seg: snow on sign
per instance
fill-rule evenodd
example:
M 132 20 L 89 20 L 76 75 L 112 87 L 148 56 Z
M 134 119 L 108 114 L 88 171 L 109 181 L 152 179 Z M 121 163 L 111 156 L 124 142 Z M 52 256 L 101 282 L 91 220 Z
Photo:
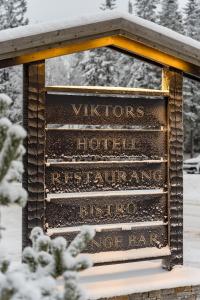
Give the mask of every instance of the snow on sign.
M 68 240 L 72 240 L 82 224 L 93 225 L 96 230 L 96 235 L 85 251 L 94 254 L 113 253 L 110 263 L 124 261 L 124 258 L 119 259 L 119 250 L 128 253 L 128 260 L 137 260 L 134 253 L 132 259 L 129 252 L 137 249 L 149 249 L 149 253 L 144 258 L 149 260 L 152 256 L 152 249 L 158 250 L 157 258 L 166 257 L 162 250 L 168 248 L 168 257 L 170 253 L 169 236 L 169 150 L 170 146 L 168 139 L 170 126 L 169 113 L 169 93 L 158 91 L 139 91 L 124 95 L 119 92 L 112 95 L 112 90 L 97 93 L 97 89 L 92 89 L 86 93 L 81 89 L 69 92 L 58 87 L 47 87 L 45 97 L 46 126 L 45 133 L 45 155 L 46 159 L 45 174 L 46 199 L 45 210 L 45 224 L 48 234 L 53 237 L 61 235 Z M 102 262 L 102 256 L 100 261 L 94 260 L 97 264 Z

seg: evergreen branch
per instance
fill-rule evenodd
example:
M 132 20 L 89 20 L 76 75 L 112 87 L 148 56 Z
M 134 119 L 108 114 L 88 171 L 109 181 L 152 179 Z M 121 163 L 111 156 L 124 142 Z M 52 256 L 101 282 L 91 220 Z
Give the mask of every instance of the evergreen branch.
M 27 193 L 22 187 L 20 183 L 12 182 L 12 183 L 5 181 L 3 181 L 0 186 L 0 204 L 3 205 L 8 205 L 9 203 L 13 203 L 17 204 L 21 206 L 25 206 L 27 198 Z
M 6 139 L 8 130 L 12 124 L 7 118 L 1 118 L 0 121 L 0 148 L 1 150 L 3 146 Z
M 81 231 L 70 244 L 67 250 L 67 252 L 71 254 L 74 258 L 76 256 L 85 249 L 87 245 L 93 238 L 95 234 L 95 232 L 93 228 L 88 226 L 84 226 Z
M 17 152 L 19 147 L 26 135 L 25 131 L 19 126 L 17 125 L 12 125 L 9 129 L 7 133 L 7 137 L 4 144 L 0 154 L 0 182 L 2 182 L 2 181 L 6 175 L 10 167 L 12 162 L 15 158 L 16 156 L 16 152 Z

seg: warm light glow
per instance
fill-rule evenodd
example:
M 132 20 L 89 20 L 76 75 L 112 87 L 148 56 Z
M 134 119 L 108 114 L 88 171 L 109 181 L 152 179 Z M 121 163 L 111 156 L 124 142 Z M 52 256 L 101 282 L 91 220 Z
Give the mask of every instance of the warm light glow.
M 154 49 L 136 41 L 131 40 L 122 36 L 115 36 L 117 37 L 113 37 L 113 44 L 117 47 L 124 50 L 134 53 L 140 56 L 151 60 L 159 63 L 165 66 L 168 66 L 173 67 L 187 73 L 198 73 L 200 76 L 200 72 L 199 68 L 194 65 L 190 63 L 188 63 L 180 59 L 167 54 L 158 50 Z
M 46 86 L 46 91 L 53 92 L 71 92 L 84 93 L 82 92 L 88 93 L 92 93 L 99 94 L 97 93 L 112 94 L 119 94 L 124 95 L 128 94 L 131 95 L 140 95 L 159 96 L 169 96 L 169 91 L 167 90 L 155 90 L 151 89 L 135 88 L 117 87 L 113 87 L 93 86 L 48 86 L 47 88 Z
M 0 62 L 0 67 L 22 64 L 46 59 L 74 53 L 96 48 L 109 46 L 113 46 L 117 48 L 122 49 L 130 53 L 135 54 L 141 58 L 145 58 L 158 63 L 164 66 L 167 66 L 175 68 L 184 72 L 195 76 L 200 77 L 200 71 L 199 67 L 180 59 L 155 49 L 133 40 L 125 37 L 121 35 L 114 35 L 116 36 L 101 37 L 85 41 L 73 42 L 68 43 L 59 46 L 59 47 L 55 45 L 49 46 L 49 49 L 42 50 L 38 50 L 31 54 L 25 54 L 21 56 L 14 58 L 6 59 Z

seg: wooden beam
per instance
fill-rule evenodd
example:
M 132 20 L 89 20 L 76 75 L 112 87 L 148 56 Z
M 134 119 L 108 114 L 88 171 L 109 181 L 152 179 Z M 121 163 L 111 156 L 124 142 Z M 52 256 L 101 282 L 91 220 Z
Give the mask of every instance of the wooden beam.
M 31 229 L 37 226 L 43 227 L 44 223 L 44 211 L 45 189 L 44 177 L 45 159 L 45 154 L 44 150 L 45 146 L 45 119 L 44 115 L 45 111 L 44 107 L 45 97 L 45 93 L 44 89 L 45 83 L 45 63 L 40 61 L 40 62 L 28 64 L 24 66 L 24 107 L 23 120 L 24 126 L 27 131 L 27 138 L 25 144 L 27 152 L 24 158 L 25 172 L 23 176 L 23 186 L 28 192 L 28 201 L 23 213 L 23 247 L 30 243 L 29 238 Z
M 94 38 L 83 40 L 67 42 L 63 42 L 55 45 L 54 46 L 50 45 L 44 49 L 36 48 L 34 48 L 30 51 L 25 51 L 24 55 L 23 53 L 19 55 L 14 57 L 1 60 L 0 61 L 0 68 L 2 68 L 10 66 L 23 64 L 42 60 L 60 56 L 65 55 L 71 54 L 96 48 L 109 46 L 112 42 L 112 34 L 111 36 L 105 37 Z
M 175 56 L 171 55 L 149 46 L 135 40 L 129 39 L 121 35 L 117 34 L 113 32 L 110 36 L 106 36 L 95 38 L 86 38 L 82 40 L 77 40 L 69 42 L 63 42 L 59 44 L 53 45 L 48 45 L 46 49 L 40 50 L 41 47 L 32 49 L 27 54 L 27 49 L 23 55 L 23 51 L 21 55 L 6 59 L 0 60 L 0 68 L 32 62 L 60 56 L 74 53 L 96 48 L 112 46 L 116 48 L 121 49 L 128 52 L 132 55 L 141 57 L 141 59 L 148 60 L 160 65 L 175 68 L 194 78 L 200 78 L 200 66 L 194 64 L 181 59 Z
M 113 44 L 114 46 L 119 48 L 131 52 L 129 53 L 135 54 L 139 56 L 164 66 L 175 68 L 187 74 L 194 75 L 192 76 L 200 77 L 200 67 L 193 64 L 185 61 L 179 58 L 148 46 L 142 43 L 137 41 L 131 40 L 123 36 L 114 36 L 113 39 Z
M 90 18 L 90 23 L 84 20 L 70 25 L 69 22 L 63 23 L 55 23 L 54 26 L 45 26 L 41 29 L 39 25 L 31 26 L 25 26 L 19 29 L 17 28 L 12 30 L 8 35 L 2 31 L 0 34 L 0 61 L 14 58 L 21 57 L 25 55 L 33 55 L 37 52 L 41 52 L 45 50 L 49 51 L 55 49 L 80 42 L 84 42 L 104 37 L 121 35 L 123 37 L 141 44 L 160 52 L 165 53 L 186 62 L 194 65 L 200 68 L 200 53 L 199 55 L 200 44 L 196 41 L 165 28 L 165 31 L 159 26 L 148 21 L 142 22 L 142 20 L 133 17 L 117 14 L 114 16 L 107 16 L 103 15 L 96 18 Z M 44 59 L 48 57 L 43 57 Z
M 168 154 L 169 158 L 168 169 L 168 179 L 169 197 L 168 201 L 169 209 L 169 222 L 168 233 L 169 243 L 171 251 L 171 256 L 164 261 L 164 267 L 170 270 L 174 265 L 183 265 L 183 173 L 182 169 L 183 157 L 183 132 L 182 109 L 182 88 L 183 78 L 182 74 L 176 71 L 171 71 L 168 69 L 163 69 L 163 81 L 162 85 L 164 89 L 168 88 L 170 94 L 168 106 L 168 118 L 169 126 L 170 130 L 168 136 Z

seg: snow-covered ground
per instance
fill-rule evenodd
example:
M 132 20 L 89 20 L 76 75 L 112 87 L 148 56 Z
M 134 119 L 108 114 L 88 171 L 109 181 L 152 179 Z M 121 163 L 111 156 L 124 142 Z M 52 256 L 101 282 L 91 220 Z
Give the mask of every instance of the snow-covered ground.
M 185 174 L 184 177 L 184 259 L 185 265 L 195 266 L 200 268 L 200 175 L 195 174 L 193 175 L 189 175 Z M 1 212 L 2 216 L 1 224 L 7 228 L 3 233 L 4 239 L 8 253 L 15 261 L 19 260 L 20 256 L 21 248 L 21 210 L 18 206 L 14 206 L 10 208 L 1 208 Z
M 186 265 L 194 266 L 200 268 L 200 175 L 195 174 L 191 175 L 185 174 L 184 177 L 184 261 Z

